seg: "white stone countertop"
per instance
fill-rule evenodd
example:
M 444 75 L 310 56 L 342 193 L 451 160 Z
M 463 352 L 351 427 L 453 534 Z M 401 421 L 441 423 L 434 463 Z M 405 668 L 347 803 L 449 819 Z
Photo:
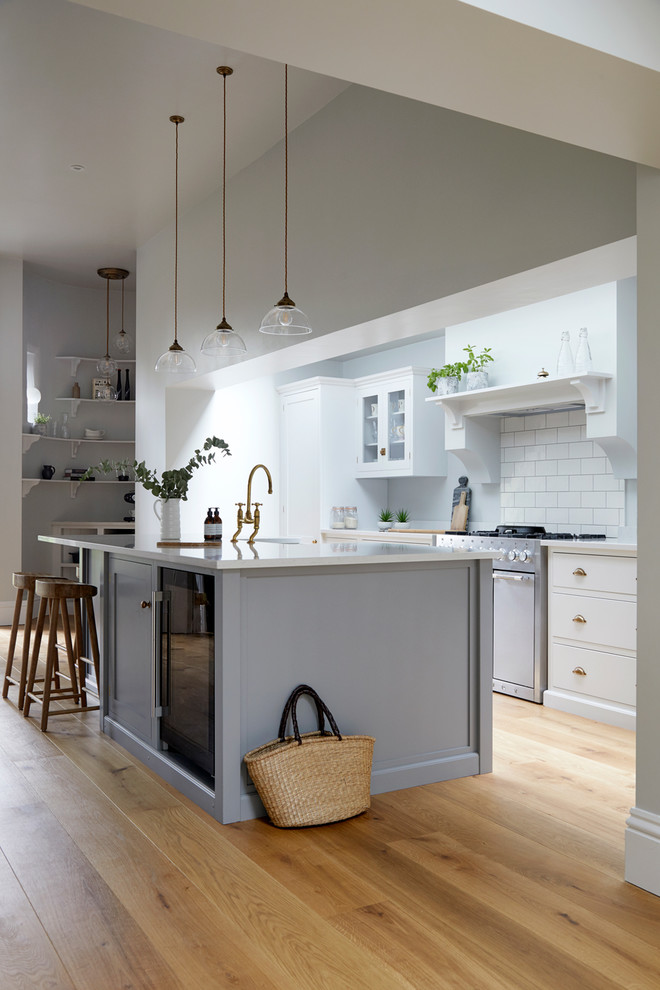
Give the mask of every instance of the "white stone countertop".
M 541 540 L 541 545 L 554 552 L 570 552 L 574 553 L 578 550 L 597 551 L 607 554 L 637 554 L 637 544 L 612 538 L 602 540 L 577 539 L 573 540 Z
M 157 547 L 157 537 L 134 537 L 130 535 L 115 534 L 106 536 L 61 536 L 39 535 L 40 541 L 78 548 L 120 553 L 124 556 L 138 560 L 150 560 L 166 565 L 171 563 L 185 565 L 192 568 L 213 571 L 240 569 L 349 565 L 355 565 L 386 562 L 399 563 L 448 562 L 479 559 L 494 559 L 498 554 L 489 551 L 477 552 L 403 544 L 381 543 L 369 541 L 352 543 L 344 540 L 335 544 L 329 542 L 314 544 L 309 543 L 275 542 L 276 538 L 258 540 L 251 547 L 244 541 L 199 547 Z

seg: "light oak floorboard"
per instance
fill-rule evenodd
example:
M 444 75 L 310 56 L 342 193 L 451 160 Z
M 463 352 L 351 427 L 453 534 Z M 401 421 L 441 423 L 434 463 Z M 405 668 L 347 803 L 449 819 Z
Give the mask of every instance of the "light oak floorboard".
M 65 990 L 188 990 L 232 987 L 247 990 L 530 990 L 645 990 L 660 987 L 660 900 L 622 881 L 625 818 L 634 800 L 634 734 L 499 695 L 495 696 L 495 773 L 374 797 L 370 811 L 352 821 L 302 830 L 278 830 L 262 820 L 222 827 L 98 730 L 97 714 L 53 718 L 46 735 L 16 712 L 12 689 L 0 708 L 0 988 Z M 9 636 L 0 629 L 0 654 Z

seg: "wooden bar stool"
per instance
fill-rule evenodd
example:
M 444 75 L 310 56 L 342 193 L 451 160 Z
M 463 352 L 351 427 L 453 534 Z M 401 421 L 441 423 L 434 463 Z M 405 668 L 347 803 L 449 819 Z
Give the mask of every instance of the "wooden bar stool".
M 10 683 L 18 686 L 17 707 L 21 710 L 24 704 L 25 689 L 28 672 L 32 625 L 34 608 L 35 584 L 36 580 L 60 580 L 47 575 L 25 572 L 14 572 L 12 576 L 13 587 L 17 589 L 16 600 L 11 631 L 2 691 L 2 697 L 7 699 Z M 14 657 L 18 631 L 20 627 L 20 615 L 22 608 L 24 593 L 27 593 L 26 614 L 23 630 L 23 637 L 20 674 L 17 678 L 13 673 Z
M 49 715 L 66 714 L 99 709 L 99 704 L 87 705 L 84 662 L 92 662 L 97 682 L 100 688 L 99 669 L 99 649 L 92 600 L 98 590 L 92 585 L 48 579 L 44 580 L 36 579 L 35 590 L 41 600 L 26 688 L 23 710 L 24 717 L 29 717 L 31 702 L 42 705 L 40 728 L 46 732 Z M 46 616 L 48 611 L 48 640 L 45 671 L 42 690 L 35 689 L 39 652 Z M 84 599 L 92 660 L 82 655 L 83 644 L 81 603 Z M 60 670 L 58 664 L 58 649 L 67 654 L 68 674 Z M 72 700 L 75 707 L 51 708 L 51 701 Z M 73 604 L 75 639 L 72 639 L 68 607 L 70 600 Z M 63 646 L 57 642 L 58 619 L 61 619 L 64 642 Z M 70 684 L 62 686 L 62 679 L 67 680 Z

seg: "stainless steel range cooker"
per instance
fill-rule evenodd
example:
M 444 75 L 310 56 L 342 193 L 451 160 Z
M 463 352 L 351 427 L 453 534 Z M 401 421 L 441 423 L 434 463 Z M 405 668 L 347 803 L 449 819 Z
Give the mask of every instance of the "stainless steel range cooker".
M 490 531 L 477 531 L 466 534 L 443 534 L 437 536 L 437 545 L 465 549 L 497 551 L 498 556 L 493 562 L 493 690 L 541 704 L 547 685 L 547 548 L 541 546 L 541 540 L 605 539 L 603 534 L 576 535 L 569 533 L 546 533 L 544 526 L 513 526 L 501 525 Z

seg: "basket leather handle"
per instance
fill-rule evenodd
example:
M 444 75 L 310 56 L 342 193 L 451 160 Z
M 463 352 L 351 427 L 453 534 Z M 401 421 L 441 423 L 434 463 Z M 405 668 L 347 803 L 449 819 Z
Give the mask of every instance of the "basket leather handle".
M 303 744 L 297 721 L 297 702 L 303 694 L 309 695 L 314 701 L 316 705 L 319 727 L 319 732 L 325 732 L 324 723 L 324 715 L 333 733 L 340 741 L 342 737 L 333 715 L 314 689 L 308 685 L 300 684 L 292 692 L 284 707 L 279 729 L 279 739 L 284 742 L 286 725 L 289 714 L 291 715 L 294 736 L 299 745 Z

